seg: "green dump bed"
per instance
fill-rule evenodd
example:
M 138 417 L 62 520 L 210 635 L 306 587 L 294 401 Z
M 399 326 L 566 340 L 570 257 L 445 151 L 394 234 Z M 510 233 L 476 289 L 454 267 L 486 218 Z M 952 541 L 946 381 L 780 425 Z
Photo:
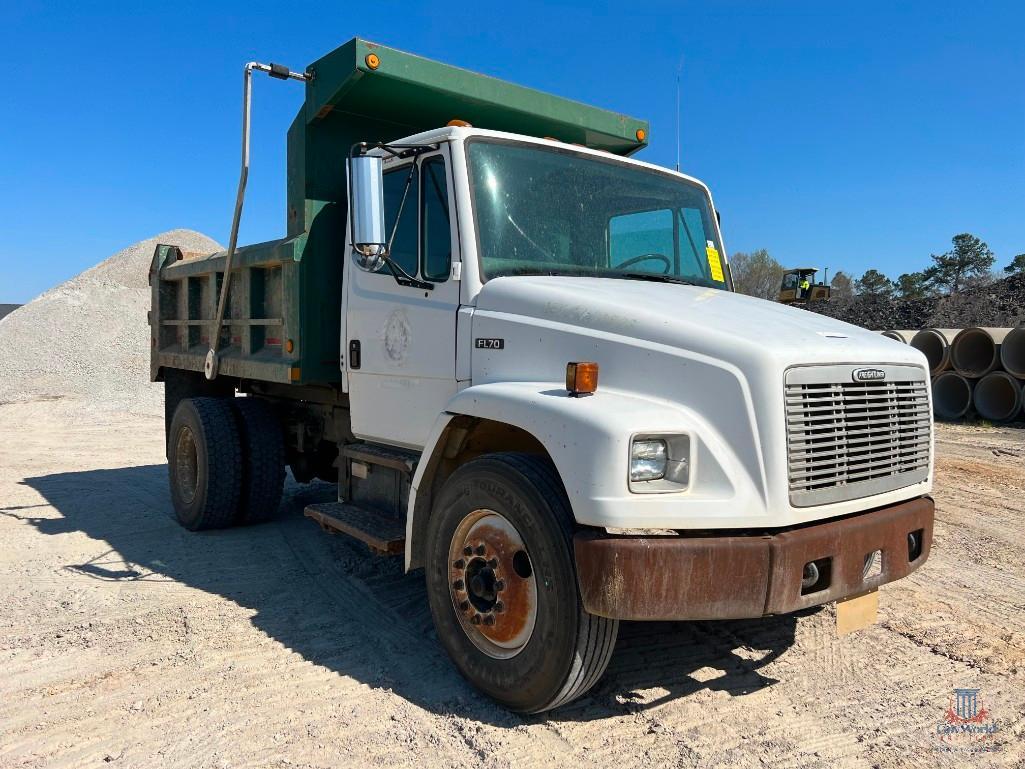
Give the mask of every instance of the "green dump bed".
M 561 140 L 626 155 L 645 146 L 648 123 L 392 49 L 356 38 L 310 65 L 305 99 L 288 132 L 286 238 L 237 249 L 220 347 L 220 375 L 284 383 L 331 384 L 340 380 L 339 343 L 342 265 L 346 221 L 345 160 L 353 143 L 392 141 L 460 119 L 477 127 Z M 161 379 L 165 367 L 202 371 L 224 269 L 225 254 L 187 255 L 172 246 L 157 246 L 151 271 L 153 306 L 151 314 L 152 379 Z

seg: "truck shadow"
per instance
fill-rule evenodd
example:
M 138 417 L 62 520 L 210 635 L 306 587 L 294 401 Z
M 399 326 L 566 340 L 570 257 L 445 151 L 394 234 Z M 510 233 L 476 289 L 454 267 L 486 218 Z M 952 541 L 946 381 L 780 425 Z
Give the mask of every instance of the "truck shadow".
M 533 720 L 591 720 L 652 708 L 707 688 L 738 697 L 776 683 L 759 670 L 794 644 L 796 618 L 792 616 L 743 621 L 672 623 L 623 623 L 617 648 L 605 677 L 586 698 L 545 716 L 521 717 L 505 711 L 464 682 L 435 639 L 421 572 L 403 574 L 401 558 L 372 556 L 361 543 L 341 536 L 327 536 L 301 513 L 307 503 L 333 499 L 333 485 L 300 486 L 289 479 L 280 519 L 265 525 L 203 533 L 186 532 L 173 520 L 164 464 L 52 474 L 23 480 L 60 514 L 39 508 L 5 508 L 0 513 L 32 525 L 43 534 L 58 536 L 81 532 L 108 545 L 102 552 L 82 563 L 65 563 L 62 568 L 87 578 L 110 582 L 146 582 L 157 592 L 175 583 L 225 597 L 253 611 L 253 626 L 309 661 L 377 688 L 386 688 L 433 712 L 454 713 L 508 728 Z

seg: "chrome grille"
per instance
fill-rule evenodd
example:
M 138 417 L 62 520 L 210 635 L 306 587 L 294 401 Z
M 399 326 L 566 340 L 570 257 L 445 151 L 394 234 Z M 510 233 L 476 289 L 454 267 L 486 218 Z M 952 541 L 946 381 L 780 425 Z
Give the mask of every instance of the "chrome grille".
M 855 366 L 808 366 L 787 371 L 785 395 L 789 487 L 791 503 L 796 506 L 809 506 L 859 498 L 896 489 L 926 480 L 930 466 L 932 427 L 928 382 L 924 369 L 911 366 L 880 366 L 887 376 L 879 381 L 854 381 Z

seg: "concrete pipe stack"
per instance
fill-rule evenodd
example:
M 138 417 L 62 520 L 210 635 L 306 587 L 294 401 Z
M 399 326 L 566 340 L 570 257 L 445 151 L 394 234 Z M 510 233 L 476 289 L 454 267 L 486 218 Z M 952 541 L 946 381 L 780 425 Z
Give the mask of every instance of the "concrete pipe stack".
M 1025 325 L 1014 328 L 994 328 L 974 327 L 962 329 L 925 328 L 918 331 L 890 330 L 882 332 L 884 336 L 912 345 L 926 356 L 932 379 L 934 416 L 943 420 L 956 420 L 972 414 L 991 422 L 1010 422 L 1025 419 Z

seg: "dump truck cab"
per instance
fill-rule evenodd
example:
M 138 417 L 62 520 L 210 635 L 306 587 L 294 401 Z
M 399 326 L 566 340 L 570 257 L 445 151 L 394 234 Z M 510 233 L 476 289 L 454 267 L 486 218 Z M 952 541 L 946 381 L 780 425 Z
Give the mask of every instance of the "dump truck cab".
M 461 672 L 480 689 L 514 710 L 538 713 L 579 697 L 602 676 L 622 620 L 750 618 L 785 613 L 837 600 L 858 606 L 837 614 L 865 619 L 876 589 L 921 567 L 930 553 L 933 520 L 931 403 L 925 359 L 917 350 L 834 319 L 734 293 L 715 203 L 702 181 L 631 157 L 647 143 L 647 123 L 355 40 L 297 74 L 275 65 L 250 65 L 279 77 L 305 81 L 306 99 L 289 132 L 288 234 L 281 240 L 191 258 L 170 246 L 158 246 L 152 267 L 151 376 L 164 381 L 171 493 L 178 520 L 190 530 L 256 522 L 275 515 L 286 465 L 298 482 L 320 478 L 336 482 L 336 499 L 308 505 L 305 514 L 327 530 L 356 536 L 377 552 L 402 555 L 407 570 L 423 569 L 437 636 Z
M 451 398 L 473 381 L 473 361 L 494 354 L 497 362 L 522 353 L 508 350 L 504 335 L 484 336 L 473 328 L 477 301 L 488 282 L 529 277 L 605 281 L 614 279 L 731 290 L 710 191 L 696 179 L 652 165 L 561 142 L 465 126 L 447 127 L 399 139 L 394 145 L 403 151 L 371 150 L 370 155 L 384 158 L 382 174 L 385 227 L 393 258 L 405 274 L 420 283 L 396 277 L 381 263 L 368 270 L 357 257 L 346 260 L 340 357 L 353 413 L 353 432 L 357 437 L 424 449 L 438 415 L 444 413 Z M 384 406 L 385 420 L 376 412 Z

